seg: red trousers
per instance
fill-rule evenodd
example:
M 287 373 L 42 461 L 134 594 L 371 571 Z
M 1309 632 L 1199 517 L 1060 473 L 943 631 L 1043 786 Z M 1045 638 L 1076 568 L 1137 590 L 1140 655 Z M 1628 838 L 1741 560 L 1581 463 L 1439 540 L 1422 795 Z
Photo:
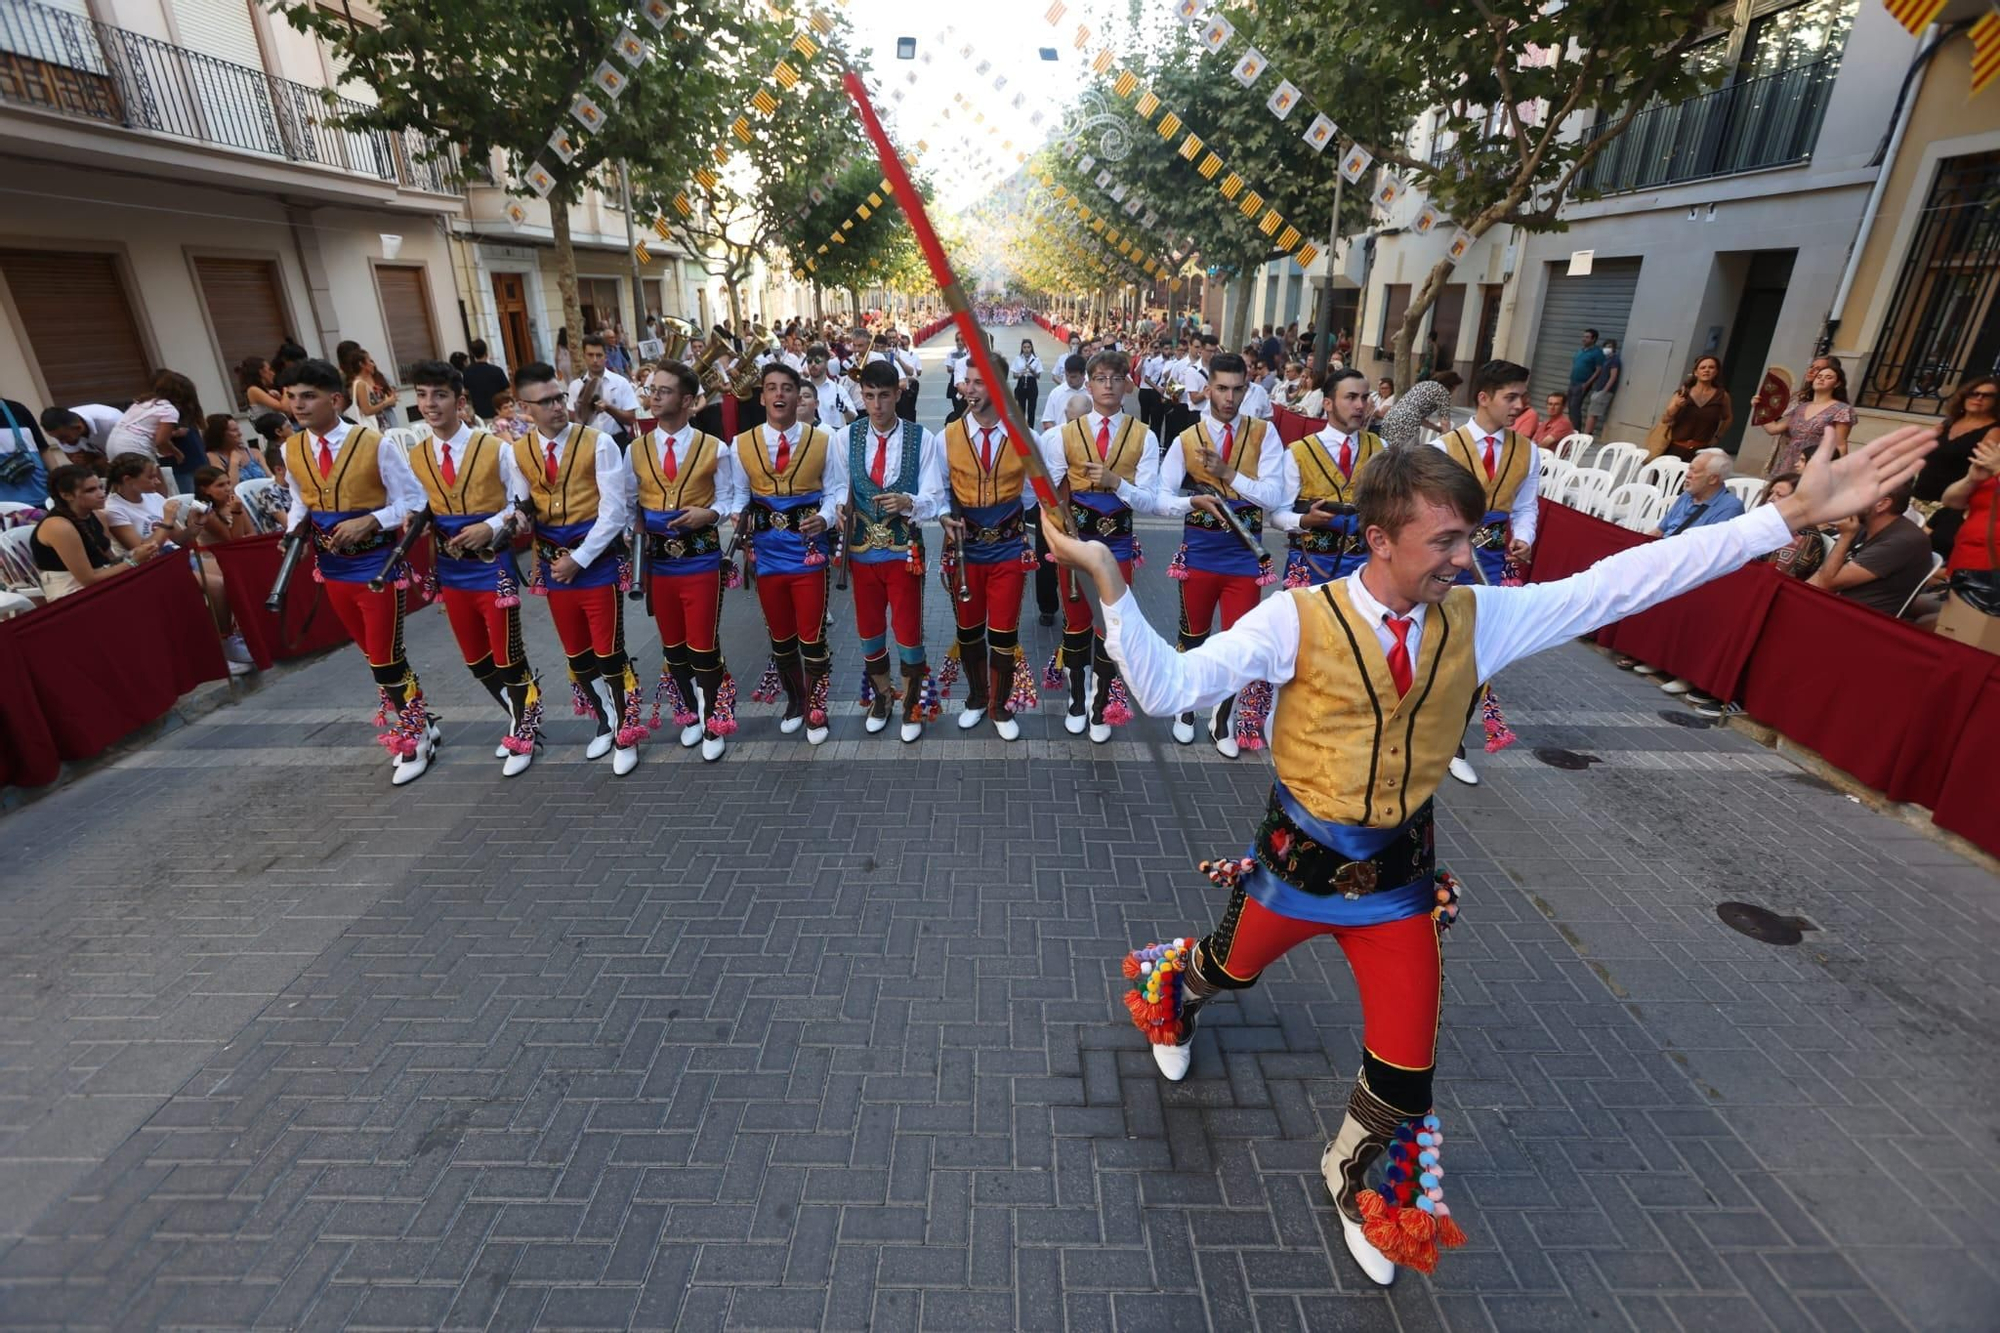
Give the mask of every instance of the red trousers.
M 1062 599 L 1064 624 L 1066 630 L 1076 632 L 1092 630 L 1094 623 L 1093 604 L 1089 596 L 1072 597 L 1070 591 L 1074 573 L 1066 566 L 1059 570 L 1060 595 Z M 1119 562 L 1119 568 L 1127 587 L 1132 583 L 1132 563 L 1128 560 Z
M 1434 1066 L 1441 992 L 1441 956 L 1437 925 L 1428 913 L 1374 925 L 1338 926 L 1281 916 L 1246 896 L 1223 957 L 1212 960 L 1236 981 L 1251 981 L 1271 963 L 1297 945 L 1318 936 L 1331 935 L 1345 954 L 1356 984 L 1363 1012 L 1365 1048 L 1379 1059 L 1402 1068 L 1420 1070 Z
M 474 664 L 490 656 L 497 667 L 507 667 L 520 659 L 519 608 L 498 606 L 493 591 L 442 587 L 440 592 L 451 628 L 467 664 Z
M 1214 573 L 1189 567 L 1181 584 L 1183 633 L 1200 636 L 1208 633 L 1218 606 L 1221 614 L 1220 628 L 1227 630 L 1258 604 L 1260 590 L 1254 577 Z
M 567 589 L 552 583 L 547 598 L 552 618 L 566 655 L 572 657 L 588 652 L 604 658 L 622 651 L 620 601 L 622 594 L 615 583 L 580 589 Z
M 802 643 L 816 643 L 821 641 L 826 612 L 828 579 L 825 568 L 791 574 L 761 575 L 756 580 L 757 594 L 764 613 L 770 638 L 776 640 L 795 638 Z
M 968 601 L 954 601 L 957 625 L 968 630 L 983 626 L 989 631 L 1010 632 L 1018 629 L 1027 572 L 1018 560 L 1010 559 L 987 564 L 966 563 L 964 567 L 966 584 L 972 595 Z
M 722 602 L 722 573 L 718 570 L 702 573 L 652 576 L 653 612 L 664 647 L 687 646 L 691 651 L 706 652 L 715 649 Z
M 896 647 L 920 650 L 923 642 L 922 576 L 911 573 L 904 558 L 877 562 L 853 562 L 850 569 L 857 631 L 865 653 L 872 655 L 883 651 L 889 624 L 893 621 Z
M 354 642 L 361 647 L 371 667 L 383 667 L 404 660 L 402 589 L 388 587 L 379 592 L 371 591 L 365 583 L 327 579 L 322 585 L 327 601 Z

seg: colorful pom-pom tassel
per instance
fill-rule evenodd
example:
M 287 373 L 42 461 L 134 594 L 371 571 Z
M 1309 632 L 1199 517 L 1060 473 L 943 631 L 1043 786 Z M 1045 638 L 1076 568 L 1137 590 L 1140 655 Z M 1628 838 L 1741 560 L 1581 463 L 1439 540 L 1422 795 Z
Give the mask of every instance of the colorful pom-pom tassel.
M 824 673 L 813 675 L 810 682 L 809 691 L 807 718 L 809 726 L 816 728 L 826 727 L 828 718 L 828 703 L 830 688 L 830 676 Z
M 1311 578 L 1307 563 L 1302 553 L 1296 550 L 1288 552 L 1283 585 L 1287 590 L 1311 587 Z
M 941 669 L 938 688 L 941 699 L 947 700 L 951 697 L 951 693 L 960 676 L 960 657 L 958 644 L 954 642 L 948 652 L 944 665 Z
M 1488 753 L 1494 753 L 1515 743 L 1518 738 L 1508 725 L 1493 691 L 1489 686 L 1484 692 L 1482 707 L 1482 724 L 1486 737 L 1485 748 Z
M 1189 577 L 1187 562 L 1187 545 L 1183 542 L 1178 549 L 1169 566 L 1167 572 L 1168 578 L 1183 581 Z
M 1010 693 L 1007 704 L 1008 712 L 1018 714 L 1039 708 L 1040 699 L 1036 690 L 1034 673 L 1028 664 L 1024 652 L 1017 647 L 1014 653 L 1015 662 Z
M 1265 747 L 1264 727 L 1274 700 L 1274 690 L 1268 681 L 1257 680 L 1243 687 L 1237 698 L 1234 721 L 1234 738 L 1242 749 L 1259 750 Z
M 1065 685 L 1064 673 L 1061 663 L 1062 651 L 1059 645 L 1051 656 L 1043 672 L 1042 685 L 1044 689 L 1051 691 L 1061 691 Z
M 572 676 L 570 682 L 572 694 L 573 714 L 577 716 L 595 716 L 590 697 L 581 683 Z
M 943 709 L 941 696 L 934 677 L 927 667 L 923 673 L 918 698 L 917 717 L 920 721 L 927 722 L 935 721 L 942 713 Z
M 753 703 L 767 704 L 776 703 L 783 695 L 783 683 L 774 656 L 769 658 L 757 686 L 753 690 L 750 697 Z
M 725 672 L 717 691 L 716 698 L 711 702 L 707 730 L 715 736 L 726 736 L 734 734 L 738 729 L 735 715 L 737 700 L 737 688 L 733 676 Z
M 1129 724 L 1133 717 L 1128 694 L 1122 677 L 1114 677 L 1109 688 L 1106 707 L 1103 714 L 1105 722 L 1112 726 L 1123 726 Z

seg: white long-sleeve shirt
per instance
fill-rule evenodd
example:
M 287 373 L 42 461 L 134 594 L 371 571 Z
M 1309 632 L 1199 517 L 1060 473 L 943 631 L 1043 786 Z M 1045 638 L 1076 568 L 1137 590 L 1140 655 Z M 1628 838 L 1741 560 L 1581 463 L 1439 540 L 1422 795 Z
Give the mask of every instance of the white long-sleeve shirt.
M 822 472 L 822 500 L 817 511 L 830 529 L 837 525 L 838 517 L 837 505 L 846 492 L 842 436 L 822 430 L 827 436 L 827 456 Z M 778 443 L 781 434 L 786 438 L 793 453 L 801 448 L 809 427 L 807 422 L 795 421 L 789 429 L 781 431 L 769 422 L 754 428 L 757 445 L 763 449 L 766 466 L 775 473 L 777 465 Z M 731 462 L 741 479 L 743 504 L 747 506 L 754 497 L 740 459 L 732 453 Z M 837 478 L 835 466 L 842 468 Z
M 650 451 L 663 476 L 667 474 L 666 455 L 671 445 L 676 473 L 688 465 L 696 432 L 690 421 L 678 431 L 669 433 L 657 428 L 636 440 L 628 451 L 628 461 L 632 470 L 635 521 L 637 516 L 637 470 L 636 453 L 642 449 Z M 738 465 L 730 442 L 718 439 L 719 448 L 713 482 L 715 495 L 712 504 L 704 507 L 713 508 L 719 516 L 733 515 L 747 503 L 747 481 Z
M 1475 585 L 1469 591 L 1475 600 L 1474 651 L 1478 678 L 1486 681 L 1512 663 L 1695 588 L 1791 541 L 1792 535 L 1776 506 L 1765 506 L 1737 518 L 1628 549 L 1566 579 L 1514 587 Z M 1182 654 L 1147 625 L 1130 590 L 1105 609 L 1106 647 L 1120 667 L 1135 706 L 1158 717 L 1211 706 L 1259 678 L 1281 687 L 1295 675 L 1300 633 L 1297 606 L 1290 594 L 1267 598 L 1233 626 Z M 1347 577 L 1346 590 L 1357 613 L 1371 624 L 1385 662 L 1393 637 L 1385 622 L 1390 613 L 1366 588 L 1362 567 Z M 1413 662 L 1418 656 L 1429 608 L 1420 603 L 1411 610 L 1406 648 Z
M 811 381 L 817 395 L 818 411 L 818 424 L 831 433 L 836 433 L 851 423 L 860 412 L 857 398 L 843 381 L 829 378 L 821 381 Z
M 625 455 L 607 435 L 602 437 L 594 452 L 593 469 L 599 498 L 597 515 L 583 542 L 571 549 L 572 558 L 580 565 L 589 566 L 602 555 L 612 540 L 632 525 L 634 514 L 635 480 Z M 566 457 L 570 431 L 552 441 L 537 429 L 531 432 L 531 444 L 537 459 L 546 460 L 553 444 L 558 468 Z
M 406 450 L 385 438 L 378 446 L 378 469 L 386 495 L 384 507 L 370 512 L 384 532 L 399 527 L 407 518 L 428 507 L 428 496 L 412 470 Z M 305 448 L 308 464 L 316 468 L 322 439 L 330 447 L 334 466 L 331 475 L 338 475 L 340 454 L 344 441 L 355 426 L 343 420 L 323 436 L 308 430 Z M 294 528 L 306 517 L 308 510 L 296 476 L 288 474 L 287 484 L 291 497 L 286 529 Z
M 1287 497 L 1282 507 L 1267 510 L 1267 516 L 1276 528 L 1287 533 L 1301 529 L 1301 515 L 1292 511 L 1302 488 L 1302 472 L 1289 446 L 1284 452 L 1282 466 L 1285 483 L 1288 488 Z M 1325 452 L 1329 471 L 1337 473 L 1340 450 L 1343 443 L 1351 445 L 1354 465 L 1360 467 L 1361 438 L 1359 432 L 1349 434 L 1330 424 L 1309 439 Z
M 882 490 L 909 495 L 913 498 L 912 522 L 930 522 L 949 509 L 943 443 L 936 434 L 922 427 L 918 455 L 918 471 L 914 493 L 906 487 L 899 488 L 903 422 L 899 420 L 886 436 L 879 435 L 870 422 L 864 444 L 864 463 L 872 463 L 878 441 L 886 440 Z M 842 431 L 832 439 L 823 480 L 829 504 L 852 502 L 852 480 L 848 466 L 848 431 Z
M 1069 387 L 1066 382 L 1061 382 L 1051 389 L 1043 402 L 1039 423 L 1045 431 L 1051 427 L 1058 428 L 1066 424 L 1068 404 L 1076 398 L 1088 400 L 1089 396 L 1087 389 Z
M 1522 482 L 1515 492 L 1510 509 L 1510 522 L 1513 539 L 1533 545 L 1538 529 L 1539 510 L 1538 506 L 1539 474 L 1538 460 L 1531 452 Z M 1464 428 L 1471 440 L 1475 457 L 1483 459 L 1486 441 L 1493 440 L 1497 462 L 1505 454 L 1504 428 L 1488 433 L 1474 421 Z M 1447 440 L 1450 435 L 1448 431 L 1433 441 L 1433 446 L 1448 453 Z M 1487 480 L 1482 469 L 1476 476 L 1483 484 Z
M 1269 513 L 1290 507 L 1299 491 L 1297 467 L 1292 465 L 1289 490 L 1286 486 L 1285 466 L 1291 463 L 1289 449 L 1279 440 L 1277 431 L 1267 426 L 1260 444 L 1256 479 L 1235 471 L 1228 483 L 1241 497 Z M 1155 493 L 1150 512 L 1169 518 L 1184 517 L 1193 508 L 1192 497 L 1178 494 L 1186 478 L 1186 453 L 1176 440 L 1170 443 L 1159 463 Z M 1204 412 L 1199 423 L 1213 449 L 1220 453 L 1226 425 Z M 1241 418 L 1233 422 L 1236 450 L 1241 450 L 1246 427 Z M 1235 457 L 1228 466 L 1234 469 Z
M 1026 356 L 1017 355 L 1011 359 L 1009 370 L 1010 378 L 1032 377 L 1038 379 L 1044 372 L 1044 367 L 1038 355 L 1031 354 Z
M 496 434 L 498 445 L 497 458 L 503 489 L 508 502 L 504 509 L 483 521 L 497 534 L 518 511 L 518 507 L 529 494 L 527 481 L 520 472 L 512 444 Z M 449 444 L 453 455 L 454 474 L 463 467 L 472 441 L 473 431 L 469 424 L 461 422 L 456 431 L 445 443 Z M 443 476 L 443 456 L 437 438 L 433 432 L 425 435 L 417 447 L 428 450 Z
M 1253 380 L 1247 384 L 1245 396 L 1240 407 L 1241 416 L 1254 417 L 1268 421 L 1273 417 L 1272 401 L 1268 392 L 1261 383 Z
M 1134 481 L 1119 479 L 1116 493 L 1119 500 L 1129 508 L 1150 513 L 1157 485 L 1160 449 L 1152 431 L 1141 426 L 1141 453 L 1136 465 Z M 1042 434 L 1038 442 L 1053 487 L 1059 487 L 1066 478 L 1068 465 L 1062 437 L 1068 423 L 1059 423 Z M 1115 447 L 1127 417 L 1122 412 L 1108 418 L 1092 410 L 1081 419 L 1087 438 L 1094 445 L 1100 425 L 1108 422 L 1110 439 Z

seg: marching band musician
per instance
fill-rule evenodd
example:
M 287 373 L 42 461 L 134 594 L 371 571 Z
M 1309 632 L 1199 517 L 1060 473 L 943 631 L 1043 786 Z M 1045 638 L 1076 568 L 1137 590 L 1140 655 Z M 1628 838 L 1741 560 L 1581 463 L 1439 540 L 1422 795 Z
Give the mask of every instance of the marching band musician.
M 871 735 L 886 728 L 897 694 L 890 672 L 889 635 L 893 627 L 896 654 L 903 679 L 901 740 L 907 744 L 920 738 L 923 722 L 937 716 L 938 705 L 926 658 L 923 636 L 923 546 L 919 525 L 937 517 L 947 507 L 942 448 L 933 432 L 897 416 L 901 377 L 892 365 L 873 361 L 860 371 L 865 416 L 837 435 L 827 461 L 824 485 L 829 496 L 838 499 L 858 636 L 864 655 L 866 729 Z
M 1332 372 L 1324 392 L 1326 424 L 1319 433 L 1293 441 L 1283 463 L 1295 502 L 1272 513 L 1275 526 L 1287 533 L 1289 547 L 1284 578 L 1286 588 L 1316 586 L 1344 577 L 1368 558 L 1354 506 L 1354 495 L 1363 467 L 1386 448 L 1378 434 L 1364 429 L 1370 413 L 1366 376 L 1351 368 Z
M 465 419 L 465 391 L 461 372 L 444 362 L 426 359 L 413 366 L 411 379 L 429 434 L 411 453 L 410 464 L 428 499 L 434 536 L 436 577 L 449 624 L 470 672 L 503 709 L 509 724 L 494 757 L 503 759 L 503 776 L 517 776 L 531 765 L 542 725 L 542 698 L 525 652 L 520 615 L 521 576 L 510 541 L 512 524 L 529 491 L 510 442 L 483 430 L 475 431 Z
M 628 450 L 653 615 L 663 644 L 662 687 L 670 685 L 683 748 L 699 745 L 704 762 L 721 759 L 734 728 L 734 684 L 724 664 L 719 635 L 724 593 L 723 548 L 717 525 L 721 515 L 738 513 L 745 501 L 732 445 L 690 423 L 691 412 L 700 394 L 699 380 L 686 364 L 670 361 L 657 366 L 647 378 L 646 397 L 657 424 Z
M 640 718 L 640 692 L 624 646 L 622 585 L 629 569 L 624 539 L 631 522 L 631 472 L 613 438 L 588 425 L 569 423 L 566 398 L 552 366 L 537 362 L 522 366 L 514 375 L 515 393 L 534 428 L 515 441 L 515 461 L 527 484 L 534 515 L 536 566 L 529 590 L 544 595 L 566 656 L 576 713 L 593 717 L 597 727 L 584 755 L 592 761 L 613 754 L 613 774 L 623 777 L 638 765 L 637 745 L 645 730 Z

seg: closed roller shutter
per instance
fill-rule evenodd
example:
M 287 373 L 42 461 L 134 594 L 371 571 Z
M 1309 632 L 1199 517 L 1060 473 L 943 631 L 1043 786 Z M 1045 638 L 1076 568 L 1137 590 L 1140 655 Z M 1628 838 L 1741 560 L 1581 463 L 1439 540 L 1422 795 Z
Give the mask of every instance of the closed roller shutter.
M 152 370 L 116 261 L 110 254 L 49 251 L 0 250 L 0 268 L 28 337 L 30 354 L 38 365 L 55 406 L 93 403 L 124 404 L 144 390 Z
M 236 367 L 249 356 L 269 358 L 288 335 L 276 264 L 267 260 L 202 257 L 194 261 L 205 307 L 223 355 L 228 380 L 234 384 Z
M 262 55 L 252 24 L 248 0 L 172 0 L 172 11 L 181 46 L 262 73 Z
M 409 384 L 413 364 L 423 359 L 442 359 L 433 322 L 423 267 L 380 265 L 375 268 L 376 281 L 386 322 L 396 383 Z
M 1623 345 L 1641 266 L 1641 260 L 1598 260 L 1589 276 L 1571 277 L 1561 272 L 1567 261 L 1551 264 L 1532 356 L 1530 402 L 1549 392 L 1566 391 L 1571 361 L 1579 349 L 1583 329 L 1596 328 L 1601 340 L 1616 339 Z M 1570 404 L 1572 419 L 1577 419 L 1579 404 Z

